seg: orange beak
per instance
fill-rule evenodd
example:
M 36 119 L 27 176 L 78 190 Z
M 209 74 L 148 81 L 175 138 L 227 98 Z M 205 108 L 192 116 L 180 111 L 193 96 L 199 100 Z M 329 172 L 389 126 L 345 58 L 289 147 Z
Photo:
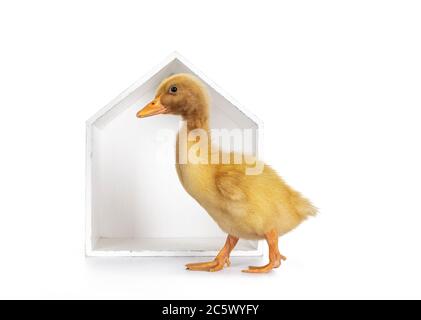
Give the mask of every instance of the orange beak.
M 167 108 L 161 104 L 160 99 L 160 97 L 156 97 L 154 100 L 147 104 L 144 108 L 137 112 L 136 116 L 139 118 L 143 118 L 160 114 L 163 114 L 167 112 Z

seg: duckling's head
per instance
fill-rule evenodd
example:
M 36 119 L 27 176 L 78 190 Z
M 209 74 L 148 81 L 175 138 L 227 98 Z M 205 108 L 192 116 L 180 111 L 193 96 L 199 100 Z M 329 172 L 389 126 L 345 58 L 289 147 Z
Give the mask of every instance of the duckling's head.
M 199 79 L 192 75 L 188 74 L 180 73 L 171 76 L 163 81 L 158 88 L 154 99 L 145 106 L 144 108 L 137 112 L 137 117 L 142 118 L 160 114 L 171 114 L 180 116 L 189 123 L 193 124 L 197 123 L 197 126 L 203 126 L 208 120 L 208 93 L 206 89 Z

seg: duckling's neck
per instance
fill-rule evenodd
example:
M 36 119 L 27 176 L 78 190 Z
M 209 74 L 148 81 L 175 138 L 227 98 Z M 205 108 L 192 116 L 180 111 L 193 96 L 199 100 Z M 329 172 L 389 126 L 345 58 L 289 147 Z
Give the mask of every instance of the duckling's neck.
M 193 113 L 183 118 L 186 123 L 188 132 L 189 132 L 196 129 L 200 129 L 204 130 L 208 132 L 209 130 L 209 116 L 207 112 L 204 112 L 200 113 Z
M 202 139 L 206 139 L 208 146 L 206 154 L 201 154 L 201 157 L 207 157 L 210 149 L 211 141 L 211 136 L 209 128 L 209 116 L 207 110 L 208 110 L 206 105 L 205 108 L 201 108 L 198 110 L 205 110 L 200 113 L 191 113 L 183 117 L 183 124 L 179 131 L 177 135 L 176 144 L 176 163 L 180 165 L 180 162 L 185 163 L 188 152 L 192 146 Z M 200 132 L 192 132 L 197 130 Z M 195 137 L 195 139 L 191 139 L 191 137 Z

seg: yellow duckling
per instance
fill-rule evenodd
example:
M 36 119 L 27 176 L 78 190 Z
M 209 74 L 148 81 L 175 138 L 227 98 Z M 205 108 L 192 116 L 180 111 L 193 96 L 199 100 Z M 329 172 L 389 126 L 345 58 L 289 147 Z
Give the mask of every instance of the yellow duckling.
M 316 214 L 317 210 L 310 202 L 286 184 L 271 167 L 260 162 L 262 169 L 260 174 L 249 175 L 245 173 L 247 167 L 246 163 L 215 164 L 210 160 L 215 154 L 222 155 L 222 151 L 209 147 L 204 150 L 208 151 L 199 155 L 199 161 L 190 162 L 180 161 L 179 146 L 184 142 L 188 149 L 197 143 L 187 138 L 192 131 L 199 130 L 209 133 L 209 101 L 207 91 L 199 79 L 189 74 L 176 74 L 164 80 L 157 89 L 155 99 L 137 113 L 137 117 L 142 118 L 160 114 L 171 114 L 181 116 L 184 121 L 184 126 L 177 136 L 176 168 L 180 181 L 185 189 L 210 215 L 228 236 L 225 244 L 215 259 L 209 262 L 186 264 L 187 269 L 201 271 L 220 271 L 229 261 L 229 256 L 239 239 L 266 239 L 269 246 L 269 263 L 260 267 L 251 267 L 242 271 L 252 273 L 261 273 L 269 271 L 280 266 L 282 260 L 286 259 L 278 250 L 278 237 L 292 230 L 308 217 Z M 227 155 L 232 160 L 236 155 L 232 153 Z M 186 131 L 187 135 L 181 133 L 182 129 Z

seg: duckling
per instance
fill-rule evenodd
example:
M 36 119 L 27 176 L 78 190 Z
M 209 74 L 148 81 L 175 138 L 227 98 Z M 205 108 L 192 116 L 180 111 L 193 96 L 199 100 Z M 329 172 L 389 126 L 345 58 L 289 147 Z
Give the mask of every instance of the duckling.
M 210 100 L 207 90 L 198 78 L 190 74 L 175 74 L 164 80 L 159 86 L 156 92 L 155 98 L 136 114 L 138 119 L 161 114 L 169 114 L 181 116 L 184 124 L 177 136 L 176 153 L 176 168 L 179 179 L 184 188 L 208 213 L 224 232 L 228 234 L 225 244 L 214 260 L 208 262 L 192 263 L 186 265 L 187 270 L 198 271 L 218 271 L 230 265 L 230 254 L 240 238 L 252 240 L 259 239 L 266 239 L 269 249 L 269 262 L 263 266 L 250 266 L 242 272 L 255 273 L 265 273 L 281 266 L 281 261 L 287 259 L 278 250 L 278 238 L 295 228 L 308 217 L 316 215 L 317 211 L 310 201 L 286 184 L 271 167 L 257 160 L 262 169 L 260 174 L 246 174 L 247 165 L 243 162 L 239 163 L 216 164 L 209 160 L 216 153 L 227 156 L 231 160 L 237 155 L 233 153 L 227 154 L 213 147 L 205 148 L 206 152 L 199 155 L 199 161 L 181 161 L 180 147 L 184 142 L 188 149 L 198 142 L 187 138 L 194 130 L 201 130 L 209 134 L 209 116 Z M 182 130 L 186 131 L 188 135 L 182 134 Z

